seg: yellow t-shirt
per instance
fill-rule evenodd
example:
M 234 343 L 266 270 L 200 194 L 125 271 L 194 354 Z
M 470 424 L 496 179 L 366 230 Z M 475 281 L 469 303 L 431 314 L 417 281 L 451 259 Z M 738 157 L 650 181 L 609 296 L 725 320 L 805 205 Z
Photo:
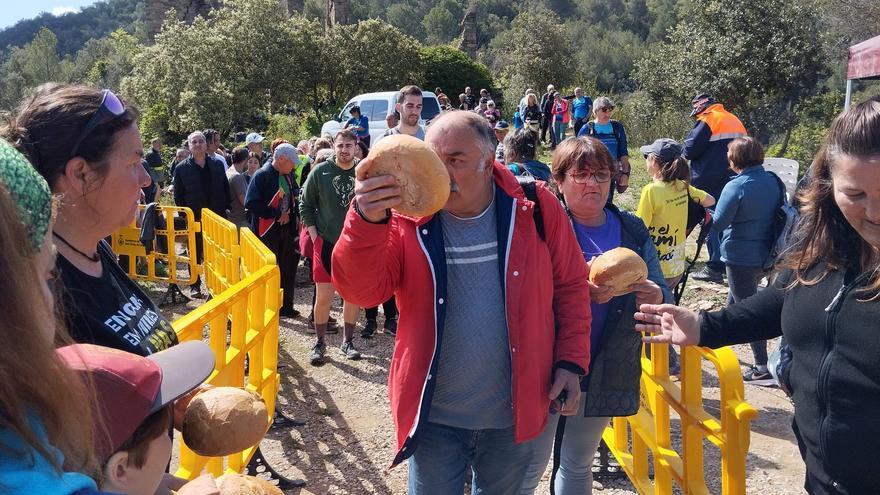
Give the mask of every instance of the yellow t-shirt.
M 673 278 L 684 273 L 686 228 L 688 209 L 688 194 L 683 180 L 677 180 L 672 182 L 651 182 L 643 187 L 636 214 L 644 221 L 655 244 L 664 278 Z M 701 203 L 707 195 L 705 191 L 689 186 L 690 196 Z

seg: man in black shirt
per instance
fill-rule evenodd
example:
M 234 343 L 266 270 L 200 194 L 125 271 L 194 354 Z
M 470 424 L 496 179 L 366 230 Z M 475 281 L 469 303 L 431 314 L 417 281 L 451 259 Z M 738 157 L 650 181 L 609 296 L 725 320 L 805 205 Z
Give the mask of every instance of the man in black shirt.
M 164 166 L 161 155 L 162 142 L 160 138 L 156 137 L 151 140 L 151 149 L 145 154 L 144 159 L 146 162 L 148 172 L 153 180 L 154 184 L 163 189 L 166 178 L 165 175 Z
M 207 155 L 207 144 L 204 134 L 199 130 L 189 135 L 188 142 L 191 156 L 176 167 L 174 181 L 174 199 L 177 206 L 188 207 L 193 210 L 195 220 L 200 222 L 203 208 L 206 208 L 225 218 L 231 202 L 231 198 L 228 183 L 223 165 L 217 160 Z M 197 262 L 201 264 L 203 259 L 203 250 L 201 233 L 196 233 L 196 252 Z M 201 297 L 200 281 L 198 278 L 192 287 L 192 297 Z
M 254 175 L 248 186 L 245 202 L 245 207 L 248 213 L 250 228 L 276 256 L 281 276 L 281 286 L 283 290 L 283 300 L 279 315 L 292 318 L 299 316 L 299 312 L 293 308 L 294 299 L 296 272 L 300 257 L 297 248 L 299 224 L 298 198 L 300 190 L 295 178 L 295 170 L 301 163 L 298 150 L 289 143 L 283 143 L 275 148 L 273 160 L 264 164 Z

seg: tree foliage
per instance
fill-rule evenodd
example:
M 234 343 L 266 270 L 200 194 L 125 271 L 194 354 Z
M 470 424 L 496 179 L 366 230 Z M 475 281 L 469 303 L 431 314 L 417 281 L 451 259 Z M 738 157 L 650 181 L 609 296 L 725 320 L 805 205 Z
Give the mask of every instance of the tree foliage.
M 520 13 L 513 21 L 510 29 L 501 34 L 493 40 L 490 49 L 493 55 L 492 69 L 500 76 L 506 94 L 523 94 L 527 88 L 539 88 L 549 83 L 560 87 L 568 85 L 573 79 L 574 74 L 571 68 L 572 48 L 568 33 L 560 18 L 554 12 L 544 9 Z
M 757 132 L 782 127 L 790 120 L 792 104 L 814 92 L 827 69 L 822 60 L 821 40 L 816 34 L 820 29 L 818 13 L 812 3 L 798 0 L 767 0 L 763 2 L 709 0 L 698 5 L 675 27 L 668 42 L 657 46 L 638 62 L 636 76 L 655 99 L 670 102 L 688 101 L 696 93 L 706 91 L 713 93 Z
M 471 86 L 475 88 L 485 88 L 492 91 L 494 86 L 491 74 L 485 66 L 468 58 L 464 52 L 448 45 L 433 46 L 421 49 L 421 58 L 424 69 L 425 88 L 431 90 L 437 87 L 442 88 L 450 98 L 453 103 L 457 103 L 457 95 L 463 92 L 466 86 Z

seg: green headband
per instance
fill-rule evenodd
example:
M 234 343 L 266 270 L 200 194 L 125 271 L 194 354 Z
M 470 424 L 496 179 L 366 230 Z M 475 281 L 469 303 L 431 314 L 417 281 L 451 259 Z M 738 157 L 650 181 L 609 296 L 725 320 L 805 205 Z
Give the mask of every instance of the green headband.
M 0 139 L 0 184 L 4 185 L 9 192 L 18 209 L 20 217 L 27 229 L 28 239 L 34 251 L 39 251 L 44 243 L 51 217 L 52 196 L 49 186 L 45 180 L 31 165 L 24 156 L 4 140 Z

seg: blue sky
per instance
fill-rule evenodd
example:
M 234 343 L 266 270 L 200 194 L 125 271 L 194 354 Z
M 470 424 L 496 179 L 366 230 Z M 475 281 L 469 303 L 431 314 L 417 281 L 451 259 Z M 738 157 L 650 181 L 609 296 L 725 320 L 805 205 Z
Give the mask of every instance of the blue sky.
M 10 26 L 21 20 L 35 17 L 42 12 L 49 12 L 57 14 L 67 11 L 77 10 L 84 6 L 96 3 L 96 0 L 29 0 L 25 1 L 15 0 L 5 0 L 0 11 L 0 29 Z

